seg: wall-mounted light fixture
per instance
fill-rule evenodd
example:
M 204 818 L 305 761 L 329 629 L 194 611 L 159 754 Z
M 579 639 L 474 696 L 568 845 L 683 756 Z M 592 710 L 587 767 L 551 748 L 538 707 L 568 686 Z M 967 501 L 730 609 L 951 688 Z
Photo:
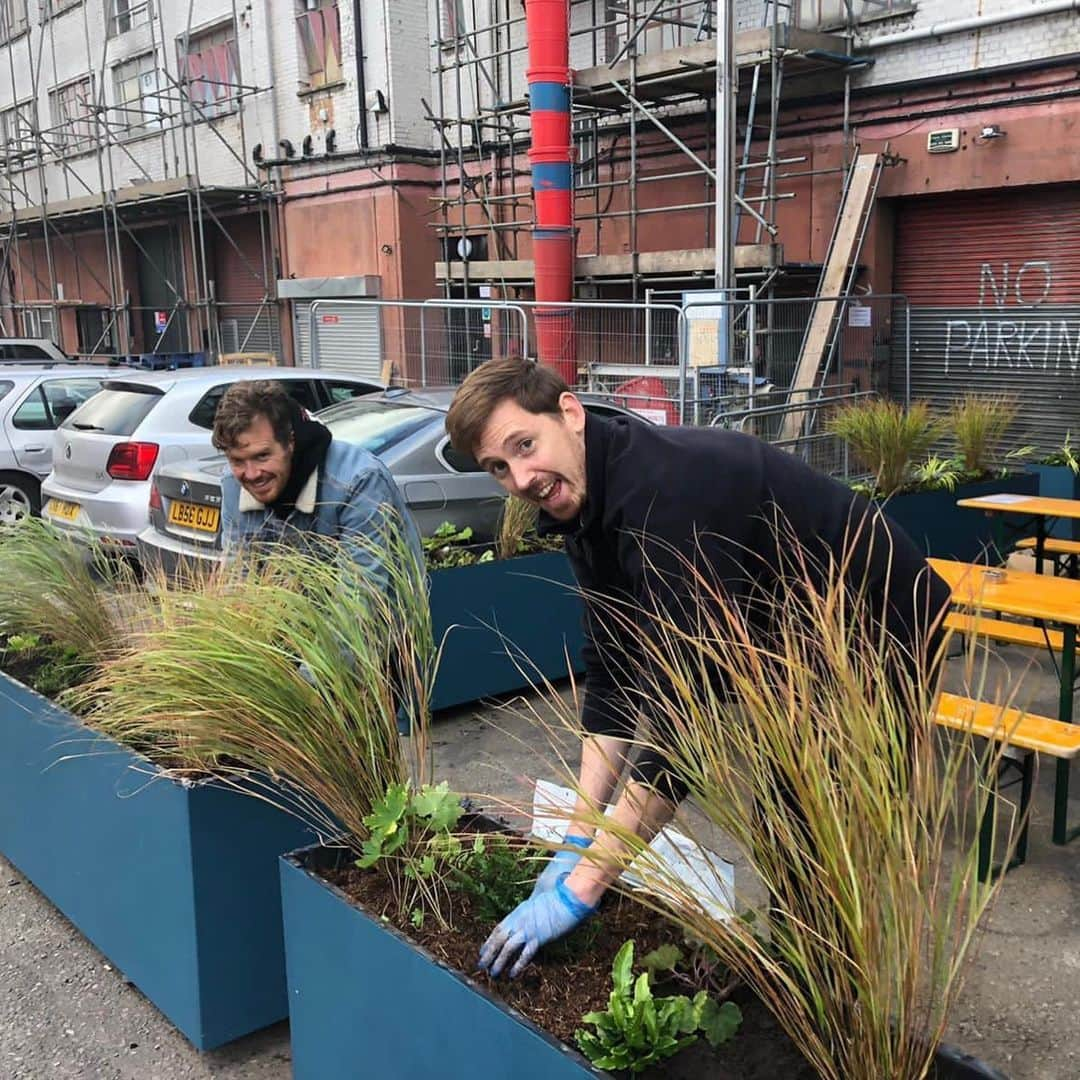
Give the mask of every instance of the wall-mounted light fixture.
M 1006 136 L 1006 132 L 1000 129 L 999 124 L 984 125 L 981 129 L 979 137 L 982 140 L 988 140 L 1002 138 Z

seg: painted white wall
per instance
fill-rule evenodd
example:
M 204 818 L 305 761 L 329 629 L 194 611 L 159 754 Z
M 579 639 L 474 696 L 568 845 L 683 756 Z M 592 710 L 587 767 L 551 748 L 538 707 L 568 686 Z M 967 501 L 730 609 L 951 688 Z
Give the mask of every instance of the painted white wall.
M 96 101 L 103 107 L 96 145 L 88 151 L 61 155 L 44 144 L 42 172 L 34 160 L 6 165 L 0 147 L 0 191 L 4 202 L 24 206 L 42 202 L 42 179 L 50 203 L 192 174 L 207 185 L 244 186 L 254 181 L 253 147 L 261 143 L 264 159 L 284 156 L 278 141 L 288 139 L 299 157 L 307 134 L 316 158 L 324 152 L 327 132 L 334 130 L 338 153 L 358 150 L 361 108 L 367 110 L 369 145 L 432 146 L 433 131 L 420 102 L 431 90 L 427 0 L 338 0 L 342 50 L 342 78 L 340 84 L 313 92 L 306 87 L 296 19 L 302 0 L 185 0 L 181 3 L 151 0 L 152 20 L 109 38 L 106 29 L 110 0 L 85 0 L 43 22 L 37 0 L 28 0 L 29 32 L 0 47 L 0 110 L 35 97 L 39 124 L 48 144 L 57 122 L 50 109 L 49 90 L 90 72 L 94 76 Z M 194 34 L 235 18 L 241 82 L 246 86 L 234 113 L 195 123 L 177 85 L 178 43 L 189 30 Z M 157 55 L 168 117 L 160 129 L 130 138 L 110 123 L 115 102 L 114 68 L 149 51 Z M 369 100 L 363 107 L 358 98 L 356 8 L 363 28 L 364 71 Z M 373 109 L 375 91 L 381 91 L 386 111 Z M 315 161 L 310 172 L 326 166 Z

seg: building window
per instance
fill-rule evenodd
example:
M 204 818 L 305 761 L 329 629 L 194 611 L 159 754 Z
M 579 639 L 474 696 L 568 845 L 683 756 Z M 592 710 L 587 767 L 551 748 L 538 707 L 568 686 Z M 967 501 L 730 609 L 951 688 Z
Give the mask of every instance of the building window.
M 914 0 L 851 0 L 850 4 L 844 0 L 799 0 L 797 8 L 799 28 L 811 30 L 822 30 L 838 28 L 846 24 L 850 5 L 852 19 L 856 24 L 911 11 L 916 7 Z
M 53 125 L 50 148 L 62 155 L 80 153 L 92 147 L 95 133 L 92 77 L 88 75 L 49 91 L 50 112 Z
M 115 354 L 116 350 L 114 338 L 115 321 L 109 308 L 85 306 L 77 308 L 78 351 L 83 355 Z
M 27 0 L 0 0 L 0 42 L 9 40 L 28 30 L 27 9 Z
M 234 23 L 230 22 L 178 41 L 178 64 L 181 83 L 190 100 L 192 116 L 195 120 L 219 116 L 235 110 L 239 80 L 239 67 L 238 50 Z
M 109 15 L 108 36 L 112 37 L 126 32 L 135 27 L 149 22 L 152 16 L 152 10 L 150 0 L 109 0 Z
M 16 164 L 32 156 L 35 150 L 36 107 L 34 101 L 27 101 L 0 111 L 0 156 L 7 164 Z
M 24 333 L 27 337 L 48 339 L 55 343 L 59 342 L 56 327 L 55 309 L 47 307 L 30 307 L 23 310 L 23 325 Z
M 301 91 L 333 85 L 342 82 L 340 25 L 337 0 L 298 0 L 297 26 L 301 51 L 301 76 L 306 72 L 306 79 L 301 78 Z
M 41 18 L 43 22 L 78 6 L 82 3 L 82 0 L 39 0 L 40 6 Z
M 440 0 L 439 4 L 440 20 L 440 43 L 443 48 L 451 48 L 456 46 L 465 30 L 464 0 Z
M 160 95 L 162 75 L 158 68 L 155 53 L 147 53 L 116 66 L 113 70 L 115 94 L 114 121 L 116 129 L 132 136 L 160 130 L 163 120 L 162 100 Z

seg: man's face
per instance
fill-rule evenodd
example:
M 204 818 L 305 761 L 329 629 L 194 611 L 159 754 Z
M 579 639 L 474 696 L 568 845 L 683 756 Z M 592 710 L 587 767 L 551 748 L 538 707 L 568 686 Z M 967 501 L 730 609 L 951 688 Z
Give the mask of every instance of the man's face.
M 504 400 L 492 411 L 475 451 L 476 460 L 510 493 L 538 505 L 555 520 L 568 521 L 578 514 L 585 501 L 586 485 L 584 430 L 586 412 L 574 394 L 564 393 L 560 399 L 559 415 L 530 413 L 511 399 Z
M 260 415 L 237 439 L 235 443 L 225 452 L 233 475 L 246 491 L 263 504 L 273 503 L 279 496 L 287 483 L 291 471 L 294 443 L 292 439 L 285 446 L 277 440 L 270 422 L 266 417 Z

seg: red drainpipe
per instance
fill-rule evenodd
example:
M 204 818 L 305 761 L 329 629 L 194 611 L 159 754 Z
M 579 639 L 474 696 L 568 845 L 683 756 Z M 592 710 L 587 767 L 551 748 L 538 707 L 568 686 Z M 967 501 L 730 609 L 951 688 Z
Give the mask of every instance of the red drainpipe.
M 569 32 L 570 0 L 526 0 L 526 27 L 529 60 L 528 77 L 532 139 L 530 154 L 535 214 L 533 241 L 536 300 L 547 302 L 567 302 L 573 299 L 575 237 L 570 110 Z M 571 308 L 540 307 L 535 314 L 538 359 L 555 368 L 570 386 L 577 382 L 573 313 Z

